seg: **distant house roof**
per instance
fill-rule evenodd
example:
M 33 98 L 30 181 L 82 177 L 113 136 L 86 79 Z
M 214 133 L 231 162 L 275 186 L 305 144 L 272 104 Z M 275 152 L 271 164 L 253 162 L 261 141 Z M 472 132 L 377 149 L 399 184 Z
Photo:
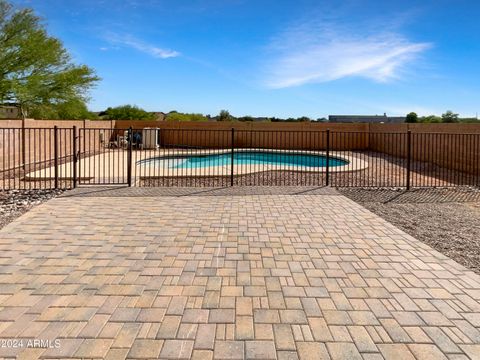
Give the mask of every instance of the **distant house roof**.
M 155 114 L 155 119 L 159 121 L 164 121 L 166 117 L 166 114 L 163 112 L 153 112 L 154 116 Z
M 401 123 L 405 122 L 405 117 L 390 117 L 385 114 L 383 115 L 329 115 L 329 122 L 338 123 Z
M 0 118 L 5 119 L 14 119 L 19 118 L 20 114 L 19 108 L 18 105 L 11 103 L 2 103 L 4 104 L 0 104 Z

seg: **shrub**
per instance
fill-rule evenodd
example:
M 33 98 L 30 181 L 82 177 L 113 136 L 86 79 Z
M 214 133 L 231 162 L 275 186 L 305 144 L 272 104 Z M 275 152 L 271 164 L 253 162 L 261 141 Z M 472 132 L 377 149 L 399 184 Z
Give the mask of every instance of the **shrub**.
M 203 114 L 195 113 L 185 113 L 171 112 L 167 114 L 166 119 L 168 121 L 208 121 L 209 119 L 205 116 Z
M 121 105 L 123 106 L 118 106 L 114 108 L 110 107 L 105 111 L 107 119 L 112 120 L 155 120 L 155 114 L 146 111 L 134 105 Z
M 442 118 L 434 115 L 429 115 L 431 116 L 428 116 L 421 118 L 421 122 L 424 123 L 440 123 L 442 122 Z

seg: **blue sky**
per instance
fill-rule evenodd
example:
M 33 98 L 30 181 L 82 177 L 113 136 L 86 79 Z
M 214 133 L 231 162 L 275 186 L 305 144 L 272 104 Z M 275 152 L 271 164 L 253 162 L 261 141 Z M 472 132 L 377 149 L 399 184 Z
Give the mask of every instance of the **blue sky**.
M 348 0 L 344 1 L 220 0 L 14 0 L 16 4 L 33 7 L 45 20 L 50 34 L 62 39 L 75 61 L 94 67 L 102 80 L 91 94 L 90 109 L 95 110 L 128 103 L 153 111 L 197 112 L 214 115 L 225 108 L 235 115 L 294 117 L 305 115 L 314 118 L 335 114 L 376 114 L 403 115 L 414 110 L 421 115 L 436 114 L 452 110 L 464 116 L 473 116 L 480 111 L 480 20 L 480 2 L 471 0 Z

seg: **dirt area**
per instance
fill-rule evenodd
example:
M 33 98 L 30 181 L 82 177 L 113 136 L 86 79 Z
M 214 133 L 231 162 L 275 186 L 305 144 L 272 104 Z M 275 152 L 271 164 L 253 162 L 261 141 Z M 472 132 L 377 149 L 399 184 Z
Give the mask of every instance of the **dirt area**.
M 410 191 L 398 190 L 391 190 L 339 189 L 340 193 L 355 201 L 421 241 L 429 245 L 438 251 L 452 258 L 461 264 L 480 274 L 480 188 L 464 188 L 462 189 L 415 189 Z

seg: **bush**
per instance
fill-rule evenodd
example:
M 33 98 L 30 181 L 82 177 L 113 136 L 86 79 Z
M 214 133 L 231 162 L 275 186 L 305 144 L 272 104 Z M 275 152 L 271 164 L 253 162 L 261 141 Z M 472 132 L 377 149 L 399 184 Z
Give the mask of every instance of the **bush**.
M 106 111 L 106 118 L 110 120 L 155 120 L 155 114 L 146 111 L 134 105 L 124 105 L 116 107 L 113 108 L 109 107 Z
M 461 118 L 460 117 L 459 122 L 464 123 L 478 123 L 476 124 L 480 123 L 480 120 L 479 119 L 475 117 L 476 118 Z
M 428 116 L 421 118 L 421 122 L 424 123 L 440 123 L 442 122 L 442 118 L 434 115 L 429 115 L 431 116 Z
M 240 117 L 236 120 L 238 120 L 242 122 L 253 122 L 254 120 L 255 119 L 251 116 L 247 116 L 249 115 L 241 117 Z
M 196 122 L 203 121 L 208 121 L 209 119 L 205 116 L 203 114 L 195 113 L 185 113 L 171 112 L 167 114 L 166 119 L 168 121 L 198 121 Z
M 312 120 L 309 117 L 303 116 L 298 118 L 297 117 L 296 121 L 301 122 L 309 122 Z

